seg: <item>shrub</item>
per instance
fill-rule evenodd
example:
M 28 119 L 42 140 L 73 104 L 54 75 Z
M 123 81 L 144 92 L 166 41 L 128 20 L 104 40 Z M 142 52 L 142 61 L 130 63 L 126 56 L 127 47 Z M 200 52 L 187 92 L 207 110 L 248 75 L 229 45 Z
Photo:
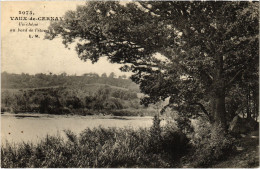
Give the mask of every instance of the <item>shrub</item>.
M 71 106 L 73 109 L 78 109 L 83 107 L 82 104 L 83 104 L 79 98 L 75 96 L 71 96 L 67 98 L 66 101 L 66 106 L 69 107 Z
M 169 122 L 164 126 L 162 128 L 160 125 L 161 120 L 156 116 L 154 116 L 152 128 L 151 126 L 150 131 L 150 136 L 149 145 L 150 151 L 157 153 L 161 151 L 163 151 L 169 155 L 172 159 L 176 159 L 182 156 L 186 153 L 187 153 L 189 148 L 190 148 L 189 141 L 187 137 L 181 130 L 177 128 Z
M 174 158 L 178 158 L 186 154 L 190 148 L 190 141 L 184 133 L 180 130 L 172 127 L 171 125 L 167 124 L 164 128 L 162 132 L 162 141 L 163 139 L 162 149 L 164 150 Z
M 141 110 L 129 109 L 122 109 L 120 110 L 112 110 L 106 111 L 107 113 L 105 114 L 109 114 L 109 113 L 115 116 L 136 116 L 141 115 L 143 114 Z
M 160 125 L 160 121 L 161 121 L 158 116 L 154 116 L 153 120 L 153 124 L 151 128 L 150 129 L 150 138 L 149 142 L 150 146 L 149 144 L 150 149 L 151 149 L 155 152 L 159 152 L 162 148 L 162 138 L 161 133 L 162 131 Z
M 104 104 L 104 108 L 108 110 L 115 109 L 122 109 L 123 108 L 122 101 L 120 99 L 114 98 L 110 98 L 106 100 L 103 104 Z
M 1 112 L 10 112 L 11 109 L 8 107 L 1 107 Z
M 199 126 L 197 126 L 197 131 L 196 129 L 191 141 L 194 147 L 194 152 L 191 154 L 194 167 L 205 167 L 209 166 L 217 161 L 222 159 L 231 153 L 234 147 L 234 142 L 232 138 L 229 134 L 225 132 L 221 126 L 217 125 L 213 126 L 209 124 L 204 122 L 200 122 Z

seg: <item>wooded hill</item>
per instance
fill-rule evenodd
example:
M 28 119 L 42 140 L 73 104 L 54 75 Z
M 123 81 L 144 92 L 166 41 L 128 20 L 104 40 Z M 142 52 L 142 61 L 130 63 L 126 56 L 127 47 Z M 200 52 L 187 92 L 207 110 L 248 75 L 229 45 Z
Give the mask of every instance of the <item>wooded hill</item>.
M 108 77 L 103 74 L 101 78 L 96 74 L 86 74 L 82 76 L 69 76 L 65 74 L 57 75 L 35 74 L 37 75 L 19 74 L 11 74 L 4 72 L 2 75 L 2 88 L 1 93 L 2 97 L 1 101 L 2 105 L 1 108 L 2 112 L 8 111 L 9 112 L 34 112 L 56 114 L 71 114 L 90 115 L 97 114 L 128 115 L 147 115 L 148 111 L 144 111 L 145 107 L 140 105 L 140 99 L 138 95 L 139 90 L 138 86 L 125 77 L 115 78 L 113 74 Z M 153 111 L 148 114 L 155 113 Z
M 4 73 L 1 73 L 1 80 L 2 78 L 1 85 L 2 89 L 14 89 L 31 88 L 52 87 L 56 86 L 77 87 L 84 87 L 84 85 L 89 84 L 104 84 L 113 86 L 127 89 L 132 90 L 136 92 L 139 92 L 139 86 L 134 83 L 124 75 L 117 78 L 115 78 L 115 74 L 112 72 L 108 77 L 105 73 L 101 75 L 101 78 L 98 74 L 94 73 L 88 73 L 81 76 L 73 75 L 68 75 L 65 73 L 58 75 L 50 73 L 51 74 L 45 74 L 41 73 L 33 75 L 25 74 L 24 73 L 20 74 L 11 74 L 6 72 L 2 72 Z

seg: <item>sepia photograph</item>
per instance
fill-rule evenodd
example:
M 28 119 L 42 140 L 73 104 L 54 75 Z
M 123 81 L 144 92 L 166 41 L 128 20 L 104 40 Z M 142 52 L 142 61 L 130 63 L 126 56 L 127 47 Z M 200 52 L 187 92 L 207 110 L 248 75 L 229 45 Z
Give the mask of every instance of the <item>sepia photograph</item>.
M 41 0 L 37 1 L 1 1 L 1 8 L 1 168 L 259 168 L 259 1 L 121 1 L 61 1 Z

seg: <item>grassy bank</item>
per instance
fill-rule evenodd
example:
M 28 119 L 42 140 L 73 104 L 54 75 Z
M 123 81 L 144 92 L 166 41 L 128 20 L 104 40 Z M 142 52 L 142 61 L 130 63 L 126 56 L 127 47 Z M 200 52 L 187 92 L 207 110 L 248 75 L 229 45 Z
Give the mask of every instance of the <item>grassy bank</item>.
M 9 110 L 11 109 L 1 108 L 3 111 L 0 113 L 3 114 L 10 113 L 17 114 L 21 113 L 26 114 L 42 114 L 61 115 L 72 115 L 85 116 L 100 115 L 123 116 L 141 116 L 139 117 L 148 116 L 153 116 L 158 113 L 156 110 L 152 110 L 144 108 L 142 109 L 130 109 L 112 110 L 105 110 L 99 111 L 95 110 L 83 109 L 84 108 L 75 110 L 66 108 L 57 109 L 55 112 L 47 113 L 31 112 L 25 111 L 21 111 L 13 112 Z
M 190 168 L 219 166 L 218 165 L 227 167 L 232 166 L 226 159 L 228 159 L 232 161 L 233 157 L 238 158 L 240 152 L 235 148 L 241 146 L 241 142 L 245 143 L 245 154 L 250 154 L 251 149 L 253 150 L 259 145 L 256 141 L 248 143 L 248 139 L 234 138 L 227 132 L 223 132 L 222 128 L 215 126 L 213 127 L 209 124 L 202 121 L 197 124 L 193 131 L 184 134 L 183 130 L 177 127 L 171 123 L 161 126 L 159 118 L 154 118 L 152 127 L 135 129 L 131 128 L 102 128 L 86 129 L 78 135 L 68 130 L 64 131 L 66 135 L 66 138 L 59 136 L 47 136 L 40 142 L 36 144 L 27 143 L 19 144 L 6 144 L 1 146 L 1 167 L 8 168 L 46 168 L 70 168 L 74 167 L 79 168 L 114 168 L 118 167 L 165 168 L 186 167 Z M 243 167 L 247 167 L 256 166 L 259 161 L 254 158 L 250 160 L 249 158 L 253 157 L 256 151 L 254 150 L 252 155 L 244 157 Z M 227 162 L 222 164 L 223 160 Z
M 2 146 L 1 153 L 1 167 L 9 167 L 13 168 L 28 167 L 65 167 L 82 167 L 86 168 L 91 167 L 176 167 L 178 163 L 178 159 L 185 153 L 188 147 L 188 139 L 179 131 L 167 128 L 159 128 L 155 125 L 149 129 L 140 129 L 136 130 L 129 128 L 120 129 L 116 128 L 106 128 L 85 129 L 78 137 L 70 131 L 65 131 L 68 139 L 64 139 L 58 136 L 47 136 L 46 138 L 36 145 L 27 143 L 16 145 L 9 144 Z

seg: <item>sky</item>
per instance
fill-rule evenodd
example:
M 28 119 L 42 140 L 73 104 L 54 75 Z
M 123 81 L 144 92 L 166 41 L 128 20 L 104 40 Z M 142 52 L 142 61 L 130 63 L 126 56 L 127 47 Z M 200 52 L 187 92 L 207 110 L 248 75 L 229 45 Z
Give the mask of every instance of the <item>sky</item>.
M 29 33 L 30 27 L 34 32 L 35 28 L 47 29 L 49 25 L 49 21 L 28 21 L 14 20 L 14 17 L 21 17 L 23 16 L 30 17 L 30 15 L 24 15 L 19 12 L 27 11 L 31 11 L 35 14 L 32 16 L 36 18 L 41 17 L 61 17 L 69 10 L 75 10 L 78 5 L 84 5 L 85 2 L 81 1 L 48 1 L 50 2 L 42 1 L 26 2 L 2 2 L 1 5 L 1 72 L 16 73 L 18 74 L 23 73 L 33 74 L 40 73 L 50 73 L 59 74 L 65 72 L 68 74 L 74 74 L 81 75 L 85 73 L 95 72 L 99 74 L 106 73 L 108 74 L 113 72 L 117 75 L 124 75 L 122 74 L 130 75 L 130 73 L 122 72 L 119 69 L 120 65 L 116 64 L 110 64 L 105 58 L 101 58 L 97 63 L 93 64 L 89 61 L 85 62 L 79 59 L 72 45 L 70 50 L 63 45 L 61 39 L 48 40 L 44 38 L 44 33 L 35 32 Z M 39 26 L 18 26 L 22 23 L 24 24 L 33 23 L 37 23 Z M 20 30 L 27 28 L 27 32 L 17 32 L 19 27 Z M 29 34 L 33 37 L 37 34 L 40 38 L 29 38 Z M 11 29 L 15 29 L 15 32 L 11 32 Z

